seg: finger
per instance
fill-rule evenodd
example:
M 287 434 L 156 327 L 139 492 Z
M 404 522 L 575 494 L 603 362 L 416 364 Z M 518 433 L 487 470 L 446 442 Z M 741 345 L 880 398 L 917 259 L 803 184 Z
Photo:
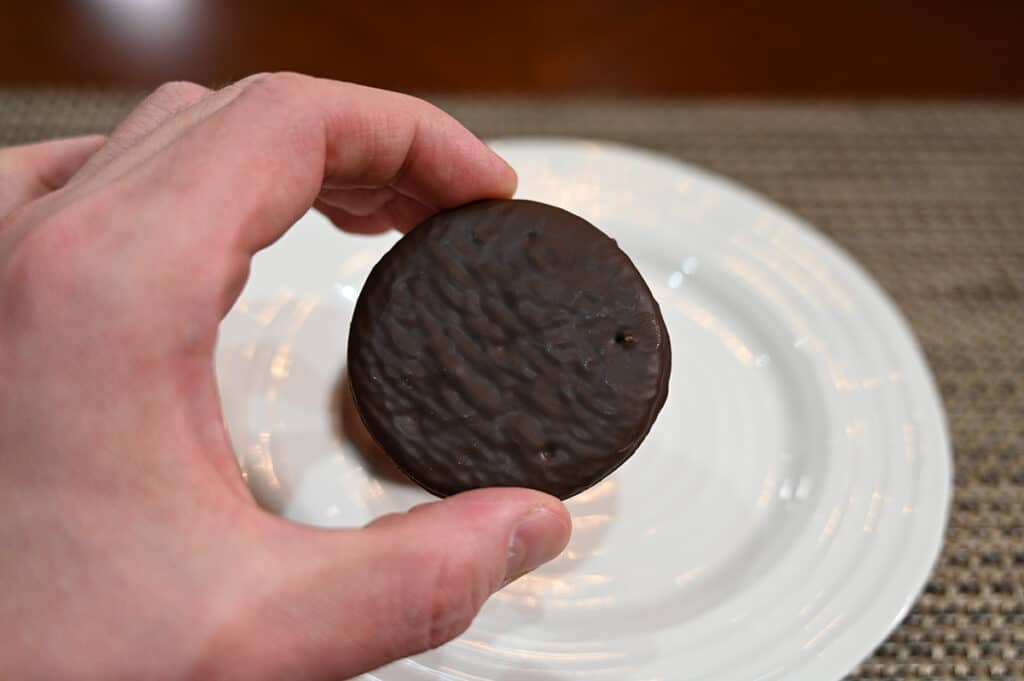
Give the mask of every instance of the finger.
M 264 651 L 266 659 L 239 654 L 229 658 L 253 662 L 271 678 L 348 678 L 393 660 L 436 647 L 464 632 L 486 599 L 502 585 L 558 555 L 567 543 L 572 526 L 565 508 L 557 500 L 539 492 L 509 487 L 471 491 L 376 521 L 360 531 L 331 531 L 287 527 L 287 538 L 279 548 L 278 584 L 267 584 L 256 620 L 274 629 L 261 631 L 260 639 L 277 643 Z
M 427 206 L 412 198 L 396 193 L 390 201 L 369 215 L 356 215 L 318 199 L 315 205 L 340 228 L 352 232 L 368 234 L 378 233 L 390 230 L 408 231 L 427 218 L 437 212 L 434 208 Z
M 139 168 L 161 151 L 167 151 L 179 137 L 208 117 L 227 105 L 244 90 L 247 85 L 260 76 L 251 76 L 213 93 L 193 83 L 179 82 L 164 85 L 140 106 L 138 114 L 128 114 L 136 122 L 118 126 L 118 142 L 103 148 L 95 163 L 91 162 L 75 174 L 69 183 L 68 191 L 38 207 L 30 221 L 40 221 L 90 194 L 100 194 L 119 178 L 124 178 L 141 172 Z M 146 197 L 142 197 L 148 204 L 154 203 Z M 204 97 L 200 91 L 208 92 Z
M 510 167 L 460 124 L 440 110 L 416 98 L 360 86 L 288 74 L 276 74 L 252 81 L 234 100 L 198 124 L 154 158 L 146 171 L 133 178 L 152 187 L 146 199 L 153 208 L 162 205 L 190 230 L 185 234 L 165 231 L 164 236 L 179 244 L 189 239 L 199 254 L 226 247 L 247 256 L 274 241 L 312 205 L 323 187 L 390 187 L 434 211 L 481 198 L 510 196 L 517 180 Z M 164 256 L 167 244 L 156 235 L 149 235 L 152 258 Z M 406 201 L 401 213 L 412 212 Z
M 64 186 L 68 181 L 104 143 L 106 138 L 101 135 L 88 135 L 0 149 L 0 218 L 16 208 Z
M 164 83 L 147 97 L 114 129 L 106 143 L 89 161 L 82 169 L 82 179 L 92 176 L 156 130 L 174 116 L 198 102 L 210 94 L 210 90 L 198 84 L 186 81 Z
M 355 216 L 338 207 L 317 200 L 314 204 L 315 208 L 329 219 L 338 228 L 351 233 L 371 235 L 387 232 L 392 229 L 390 222 L 379 218 L 375 215 L 367 216 Z
M 377 603 L 375 637 L 365 642 L 366 662 L 371 666 L 436 647 L 464 632 L 484 602 L 498 588 L 557 556 L 568 543 L 572 523 L 563 505 L 548 495 L 521 489 L 483 489 L 417 507 L 408 513 L 386 517 L 370 525 L 354 539 L 373 559 L 360 565 L 361 591 L 367 592 L 367 602 Z M 349 547 L 334 547 L 336 559 L 348 559 Z
M 390 187 L 362 188 L 355 188 L 349 189 L 325 187 L 319 192 L 318 201 L 340 208 L 350 215 L 357 216 L 366 216 L 371 215 L 396 198 L 398 194 L 396 190 Z
M 154 101 L 148 106 L 149 116 L 144 110 L 140 115 L 142 122 L 137 125 L 129 125 L 120 145 L 112 148 L 112 153 L 94 166 L 79 174 L 76 179 L 90 180 L 82 193 L 88 191 L 90 185 L 96 187 L 135 169 L 161 151 L 166 150 L 181 136 L 198 124 L 232 102 L 249 84 L 258 80 L 262 74 L 258 74 L 242 79 L 215 92 L 190 82 L 173 82 L 160 87 L 151 97 Z

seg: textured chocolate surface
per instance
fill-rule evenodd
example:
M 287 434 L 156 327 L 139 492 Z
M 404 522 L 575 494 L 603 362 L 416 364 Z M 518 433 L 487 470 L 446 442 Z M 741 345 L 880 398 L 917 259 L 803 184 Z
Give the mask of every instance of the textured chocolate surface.
M 622 464 L 642 442 L 666 397 L 670 361 L 669 340 L 658 306 L 636 268 L 613 240 L 582 219 L 560 209 L 530 201 L 492 199 L 440 213 L 411 231 L 375 266 L 359 296 L 350 333 L 349 368 L 355 401 L 368 430 L 405 473 L 431 492 L 442 496 L 484 486 L 527 486 L 566 498 L 595 484 Z

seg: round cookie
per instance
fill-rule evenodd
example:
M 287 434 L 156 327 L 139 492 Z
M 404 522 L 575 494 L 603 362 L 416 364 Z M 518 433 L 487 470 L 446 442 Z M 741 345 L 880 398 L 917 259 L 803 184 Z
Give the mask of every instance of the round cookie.
M 564 499 L 590 487 L 619 467 L 640 445 L 666 399 L 670 364 L 669 338 L 658 305 L 637 269 L 612 239 L 581 218 L 553 206 L 525 200 L 487 200 L 438 213 L 405 235 L 375 266 L 360 293 L 350 331 L 348 365 L 354 400 L 367 429 L 402 471 L 433 494 L 445 496 L 480 486 L 521 486 L 535 488 Z

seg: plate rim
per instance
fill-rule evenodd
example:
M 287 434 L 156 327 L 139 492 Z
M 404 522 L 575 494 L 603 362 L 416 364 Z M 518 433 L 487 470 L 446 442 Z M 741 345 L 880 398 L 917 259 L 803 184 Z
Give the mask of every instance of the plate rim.
M 875 307 L 879 315 L 896 325 L 892 329 L 901 338 L 892 348 L 905 343 L 904 369 L 909 369 L 908 380 L 915 388 L 906 404 L 921 408 L 927 414 L 920 419 L 935 443 L 925 452 L 938 480 L 945 483 L 927 492 L 935 507 L 929 506 L 929 515 L 937 509 L 939 517 L 922 529 L 931 531 L 924 549 L 914 554 L 919 558 L 903 574 L 902 600 L 892 599 L 884 613 L 874 616 L 873 622 L 892 610 L 886 626 L 862 631 L 855 628 L 846 633 L 848 640 L 839 639 L 817 654 L 829 662 L 822 673 L 812 651 L 791 673 L 801 678 L 813 671 L 816 678 L 841 679 L 869 656 L 901 623 L 919 598 L 935 568 L 944 547 L 950 521 L 955 469 L 953 447 L 943 401 L 929 363 L 916 334 L 891 295 L 866 268 L 833 238 L 817 229 L 812 223 L 772 198 L 727 176 L 689 162 L 674 155 L 638 145 L 596 138 L 553 135 L 487 137 L 484 141 L 502 154 L 502 147 L 532 146 L 539 150 L 546 148 L 595 148 L 627 158 L 651 162 L 668 172 L 683 173 L 714 185 L 722 192 L 744 200 L 782 219 L 786 229 L 810 246 L 815 256 L 827 255 L 830 263 L 838 263 L 850 278 L 847 285 L 857 297 Z M 430 677 L 421 669 L 420 675 L 410 669 L 404 671 L 409 678 Z M 380 679 L 374 674 L 366 674 L 365 679 Z
M 948 531 L 955 484 L 954 452 L 945 407 L 933 373 L 919 338 L 893 297 L 860 261 L 855 258 L 843 245 L 816 227 L 809 221 L 773 198 L 728 176 L 695 164 L 672 154 L 640 145 L 596 138 L 557 135 L 489 136 L 482 140 L 501 156 L 501 146 L 551 145 L 565 148 L 585 146 L 657 163 L 667 170 L 681 171 L 718 185 L 726 192 L 738 194 L 748 201 L 765 207 L 784 219 L 791 231 L 811 243 L 817 252 L 831 252 L 835 258 L 880 305 L 880 309 L 895 323 L 913 355 L 915 378 L 927 403 L 923 406 L 931 411 L 936 425 L 936 445 L 929 457 L 939 466 L 938 477 L 945 482 L 940 489 L 929 492 L 939 507 L 940 518 L 935 524 L 928 542 L 930 548 L 925 560 L 919 561 L 913 570 L 908 571 L 908 593 L 900 602 L 888 624 L 860 646 L 837 646 L 833 652 L 837 669 L 828 676 L 833 681 L 840 681 L 859 664 L 870 658 L 873 653 L 900 625 L 920 598 L 939 561 Z

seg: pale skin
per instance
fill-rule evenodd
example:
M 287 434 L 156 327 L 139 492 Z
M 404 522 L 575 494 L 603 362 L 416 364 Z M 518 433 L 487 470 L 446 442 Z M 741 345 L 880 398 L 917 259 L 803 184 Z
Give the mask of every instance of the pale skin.
M 253 253 L 271 244 L 313 204 L 340 228 L 360 232 L 409 228 L 439 209 L 486 197 L 509 197 L 517 184 L 513 170 L 452 118 L 422 101 L 399 94 L 292 74 L 254 76 L 218 91 L 180 82 L 156 90 L 111 134 L 0 149 L 0 679 L 342 679 L 441 644 L 465 630 L 487 597 L 504 584 L 559 554 L 569 539 L 570 519 L 558 500 L 527 489 L 481 489 L 377 520 L 364 528 L 325 530 L 296 525 L 260 510 L 243 483 L 224 429 L 212 362 L 218 325 L 242 289 Z

